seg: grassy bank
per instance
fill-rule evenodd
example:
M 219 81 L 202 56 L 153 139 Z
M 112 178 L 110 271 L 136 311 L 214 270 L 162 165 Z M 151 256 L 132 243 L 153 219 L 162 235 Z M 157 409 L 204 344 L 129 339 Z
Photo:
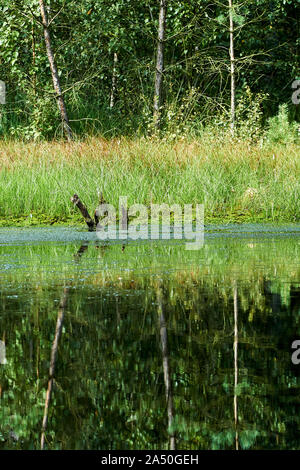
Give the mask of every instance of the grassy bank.
M 86 141 L 69 144 L 58 142 L 26 143 L 12 141 L 0 143 L 0 220 L 2 226 L 59 223 L 78 223 L 81 218 L 70 202 L 71 195 L 77 192 L 91 210 L 97 206 L 98 194 L 101 190 L 106 200 L 117 207 L 119 196 L 127 196 L 129 205 L 135 203 L 205 203 L 205 221 L 253 221 L 300 222 L 300 151 L 296 144 L 267 146 L 251 145 L 246 142 L 232 142 L 205 137 L 197 141 L 183 140 L 175 141 L 113 139 L 108 141 L 94 138 Z

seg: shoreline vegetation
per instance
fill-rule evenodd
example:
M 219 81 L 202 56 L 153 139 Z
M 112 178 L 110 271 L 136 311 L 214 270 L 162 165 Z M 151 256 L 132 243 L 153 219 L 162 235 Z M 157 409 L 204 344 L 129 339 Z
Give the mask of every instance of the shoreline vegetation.
M 69 199 L 76 193 L 92 216 L 102 194 L 106 202 L 118 208 L 119 196 L 127 197 L 128 205 L 142 204 L 150 208 L 152 204 L 204 204 L 205 223 L 296 223 L 300 221 L 300 153 L 299 58 L 297 53 L 298 17 L 295 2 L 243 2 L 239 4 L 232 0 L 222 4 L 207 2 L 173 2 L 166 0 L 153 2 L 119 1 L 113 5 L 103 0 L 96 0 L 88 9 L 85 1 L 54 2 L 23 0 L 23 14 L 15 1 L 2 0 L 1 12 L 5 20 L 0 28 L 2 38 L 0 72 L 0 226 L 44 226 L 57 224 L 82 225 L 82 217 Z
M 82 217 L 69 201 L 74 192 L 78 194 L 89 210 L 94 210 L 102 193 L 106 201 L 118 208 L 119 196 L 127 196 L 129 206 L 136 203 L 147 204 L 205 204 L 205 223 L 280 222 L 300 222 L 300 169 L 299 146 L 295 143 L 286 144 L 256 143 L 209 134 L 199 138 L 166 139 L 148 138 L 117 138 L 108 140 L 98 137 L 90 137 L 86 140 L 69 143 L 61 141 L 36 142 L 0 141 L 0 226 L 25 226 L 63 224 L 82 224 Z

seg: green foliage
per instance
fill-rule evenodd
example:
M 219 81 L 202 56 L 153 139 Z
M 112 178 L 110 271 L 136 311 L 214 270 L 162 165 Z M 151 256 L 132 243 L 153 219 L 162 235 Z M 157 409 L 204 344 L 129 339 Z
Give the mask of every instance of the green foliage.
M 213 434 L 212 437 L 211 449 L 214 450 L 218 450 L 230 447 L 233 448 L 235 433 L 233 430 L 229 430 L 225 431 L 221 431 L 223 432 Z
M 79 136 L 88 134 L 109 136 L 147 134 L 151 120 L 153 101 L 153 84 L 159 3 L 155 1 L 119 0 L 112 5 L 106 0 L 95 0 L 92 4 L 86 0 L 73 1 L 51 0 L 50 18 L 54 18 L 50 28 L 53 48 L 63 90 L 74 133 Z M 163 121 L 166 134 L 174 136 L 197 133 L 217 118 L 228 126 L 228 113 L 230 98 L 229 69 L 228 7 L 205 0 L 201 3 L 169 0 L 167 16 L 167 38 L 165 46 L 166 64 L 164 78 L 164 104 Z M 297 76 L 297 54 L 298 34 L 295 2 L 262 0 L 254 3 L 249 0 L 234 6 L 237 110 L 237 126 L 243 136 L 250 125 L 250 136 L 258 140 L 258 127 L 277 111 L 279 105 L 290 100 L 291 90 L 287 83 L 291 83 Z M 0 27 L 0 79 L 7 83 L 7 103 L 1 111 L 1 135 L 27 139 L 58 138 L 63 134 L 52 88 L 51 74 L 46 53 L 42 28 L 39 22 L 39 4 L 37 0 L 2 0 L 0 8 L 2 20 Z M 118 53 L 116 101 L 113 110 L 109 107 L 113 68 L 113 54 Z M 252 96 L 252 104 L 244 105 L 248 89 Z M 253 100 L 261 104 L 255 107 Z M 219 123 L 216 129 L 225 127 Z
M 282 104 L 279 108 L 278 115 L 273 117 L 268 120 L 268 129 L 266 135 L 269 142 L 274 143 L 279 143 L 287 145 L 296 141 L 297 137 L 298 126 L 296 122 L 290 123 L 289 118 L 288 108 L 287 104 Z
M 247 430 L 240 433 L 239 437 L 241 448 L 244 450 L 250 449 L 255 443 L 256 439 L 259 435 L 259 431 L 255 429 L 253 430 Z
M 259 93 L 255 95 L 253 94 L 247 85 L 244 92 L 239 96 L 238 103 L 236 111 L 237 129 L 237 136 L 243 140 L 248 140 L 256 142 L 259 141 L 262 136 L 263 132 L 263 104 L 267 98 L 267 95 Z

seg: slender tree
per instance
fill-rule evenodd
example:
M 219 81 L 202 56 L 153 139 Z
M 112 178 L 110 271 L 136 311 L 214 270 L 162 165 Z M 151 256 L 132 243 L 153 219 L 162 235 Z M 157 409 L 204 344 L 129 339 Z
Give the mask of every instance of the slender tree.
M 36 68 L 36 47 L 35 28 L 35 24 L 34 17 L 32 17 L 32 60 L 33 74 L 32 81 L 33 93 L 35 97 L 36 95 Z
M 230 58 L 230 68 L 231 90 L 231 103 L 230 118 L 230 122 L 231 134 L 234 135 L 235 129 L 235 64 L 234 41 L 234 32 L 233 9 L 233 0 L 229 0 L 229 24 L 230 46 L 229 52 Z
M 161 119 L 162 91 L 163 84 L 164 64 L 164 53 L 165 43 L 166 23 L 167 0 L 159 0 L 160 2 L 159 20 L 158 35 L 158 39 L 157 54 L 156 63 L 155 84 L 154 107 L 154 121 L 155 127 L 159 128 Z
M 42 21 L 47 54 L 50 66 L 54 88 L 59 109 L 60 112 L 64 130 L 67 138 L 71 142 L 73 138 L 72 133 L 70 126 L 66 108 L 63 96 L 61 87 L 57 67 L 54 58 L 54 56 L 51 44 L 51 38 L 49 30 L 49 25 L 47 12 L 45 7 L 44 0 L 39 0 Z
M 117 72 L 118 56 L 116 52 L 114 54 L 113 66 L 112 83 L 110 98 L 110 107 L 111 109 L 114 107 L 115 103 L 115 99 L 117 87 Z

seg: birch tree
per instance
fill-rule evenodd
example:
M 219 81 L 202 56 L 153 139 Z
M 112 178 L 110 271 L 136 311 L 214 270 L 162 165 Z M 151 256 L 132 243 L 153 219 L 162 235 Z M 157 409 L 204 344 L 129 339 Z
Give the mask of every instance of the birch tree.
M 52 76 L 53 84 L 60 113 L 63 125 L 63 128 L 66 136 L 69 141 L 73 140 L 72 132 L 70 126 L 66 108 L 61 87 L 57 67 L 55 61 L 51 43 L 51 38 L 49 30 L 49 26 L 48 15 L 45 7 L 44 0 L 39 0 L 40 10 L 42 21 L 47 54 L 50 66 Z
M 230 47 L 229 51 L 230 59 L 230 70 L 231 92 L 231 96 L 230 119 L 230 127 L 232 136 L 234 135 L 235 129 L 235 65 L 234 42 L 234 32 L 233 9 L 233 0 L 229 0 L 229 25 Z
M 167 0 L 159 0 L 160 2 L 159 20 L 158 35 L 157 56 L 156 61 L 155 84 L 154 107 L 154 121 L 155 127 L 159 128 L 160 127 L 162 99 L 163 76 L 164 72 L 164 50 L 165 44 L 166 22 Z
M 117 71 L 118 59 L 118 55 L 115 51 L 114 56 L 113 65 L 112 84 L 110 98 L 110 106 L 111 110 L 113 108 L 115 103 L 115 99 L 117 87 Z

